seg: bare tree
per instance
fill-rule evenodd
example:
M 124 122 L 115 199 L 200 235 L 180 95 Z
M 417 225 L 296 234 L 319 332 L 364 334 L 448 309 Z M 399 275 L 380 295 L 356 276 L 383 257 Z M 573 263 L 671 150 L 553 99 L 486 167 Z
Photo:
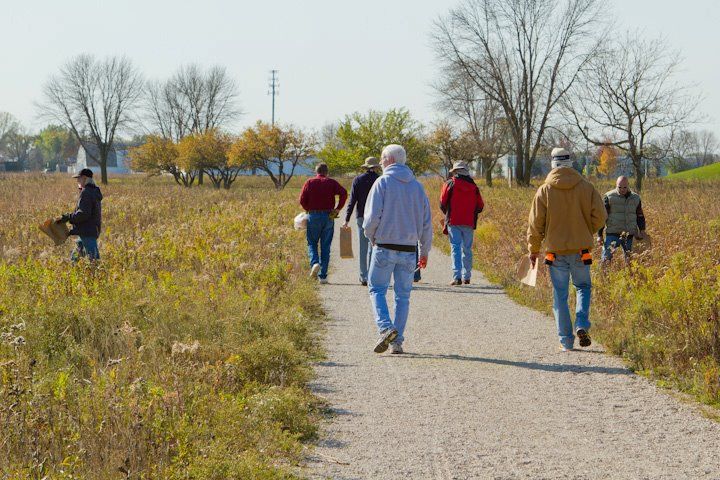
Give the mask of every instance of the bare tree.
M 655 157 L 665 157 L 661 143 L 661 136 L 678 130 L 692 121 L 699 99 L 690 93 L 691 86 L 682 86 L 673 79 L 680 65 L 680 56 L 661 40 L 648 41 L 631 34 L 627 35 L 591 60 L 564 103 L 576 127 L 588 142 L 598 146 L 612 144 L 631 159 L 635 174 L 635 188 L 641 190 L 645 163 Z M 665 151 L 671 148 L 671 143 L 666 143 Z M 671 133 L 670 138 L 677 137 Z
M 238 88 L 224 67 L 216 66 L 204 71 L 198 65 L 189 65 L 180 68 L 171 78 L 163 82 L 148 82 L 146 89 L 146 110 L 148 119 L 153 131 L 165 138 L 178 142 L 187 135 L 204 134 L 211 130 L 229 127 L 243 113 L 238 106 Z M 202 184 L 202 169 L 198 180 Z
M 712 131 L 706 130 L 702 130 L 697 133 L 699 150 L 698 151 L 701 159 L 702 165 L 708 165 L 715 162 L 718 157 L 718 149 L 720 148 L 720 144 L 716 136 Z
M 449 72 L 435 87 L 439 99 L 437 103 L 438 107 L 449 116 L 460 121 L 474 140 L 474 155 L 480 163 L 487 185 L 492 187 L 492 177 L 495 166 L 500 158 L 511 151 L 511 145 L 508 124 L 502 114 L 502 109 L 499 104 L 488 98 L 466 74 L 461 68 Z
M 13 115 L 7 112 L 0 112 L 0 145 L 3 145 L 6 140 L 8 135 L 15 131 L 19 126 L 18 122 Z
M 603 2 L 599 0 L 468 0 L 435 24 L 434 43 L 444 71 L 461 72 L 490 100 L 501 107 L 510 132 L 516 157 L 516 177 L 519 184 L 529 185 L 533 165 L 552 111 L 574 82 L 580 70 L 596 50 L 595 27 L 602 17 Z
M 121 57 L 109 57 L 101 61 L 88 54 L 83 54 L 68 61 L 61 69 L 59 74 L 50 78 L 44 87 L 44 99 L 41 108 L 44 115 L 61 123 L 72 131 L 82 146 L 91 144 L 97 147 L 97 155 L 93 154 L 93 149 L 85 149 L 88 156 L 97 162 L 101 169 L 101 179 L 103 184 L 107 184 L 107 158 L 112 150 L 116 135 L 121 130 L 129 126 L 132 120 L 132 115 L 142 91 L 142 78 L 127 58 Z

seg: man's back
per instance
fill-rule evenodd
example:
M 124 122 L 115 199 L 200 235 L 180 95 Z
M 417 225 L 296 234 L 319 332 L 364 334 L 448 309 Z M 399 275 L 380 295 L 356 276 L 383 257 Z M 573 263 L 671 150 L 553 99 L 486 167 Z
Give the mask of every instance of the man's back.
M 432 234 L 431 214 L 427 197 L 422 186 L 416 179 L 410 169 L 403 165 L 391 165 L 374 184 L 368 197 L 366 207 L 364 228 L 369 239 L 376 243 L 403 245 L 415 246 L 419 241 L 421 245 L 421 254 L 429 252 Z
M 299 199 L 302 207 L 307 211 L 328 211 L 342 208 L 347 198 L 347 191 L 335 180 L 324 175 L 319 175 L 307 180 L 304 185 Z M 340 200 L 336 208 L 335 199 L 336 194 L 340 196 Z
M 552 170 L 536 194 L 531 208 L 528 232 L 528 240 L 531 251 L 538 252 L 544 239 L 545 250 L 558 254 L 569 254 L 593 247 L 593 233 L 603 226 L 607 216 L 601 196 L 593 186 L 572 168 L 563 167 Z

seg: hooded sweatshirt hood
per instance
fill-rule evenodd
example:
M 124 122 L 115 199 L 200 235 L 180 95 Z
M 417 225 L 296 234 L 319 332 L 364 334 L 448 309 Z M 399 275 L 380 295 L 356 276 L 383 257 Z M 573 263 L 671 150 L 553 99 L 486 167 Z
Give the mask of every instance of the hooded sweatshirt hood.
M 555 188 L 563 190 L 568 190 L 573 188 L 584 179 L 574 168 L 568 167 L 560 167 L 552 170 L 551 171 L 546 178 L 545 183 Z
M 415 180 L 415 176 L 410 168 L 405 165 L 399 164 L 393 164 L 383 169 L 383 174 L 391 177 L 399 181 L 404 183 L 408 183 Z

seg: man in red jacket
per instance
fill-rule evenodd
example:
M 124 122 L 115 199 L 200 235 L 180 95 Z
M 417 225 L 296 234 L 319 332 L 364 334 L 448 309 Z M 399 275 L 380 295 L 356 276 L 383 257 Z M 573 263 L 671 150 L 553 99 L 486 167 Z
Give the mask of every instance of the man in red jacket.
M 440 199 L 440 207 L 445 215 L 445 229 L 444 233 L 448 234 L 451 245 L 451 254 L 453 262 L 453 280 L 450 285 L 469 284 L 472 270 L 472 248 L 478 215 L 484 209 L 484 203 L 478 187 L 470 176 L 467 163 L 461 161 L 455 163 L 450 171 L 451 177 L 443 186 Z
M 299 200 L 303 209 L 308 212 L 308 218 L 306 234 L 312 277 L 319 277 L 319 282 L 326 284 L 330 257 L 330 251 L 334 230 L 334 220 L 338 215 L 339 210 L 343 208 L 347 198 L 347 191 L 335 180 L 328 177 L 328 166 L 324 163 L 319 163 L 315 169 L 317 175 L 307 180 L 302 189 Z M 336 195 L 340 197 L 339 201 L 336 206 Z M 320 253 L 318 256 L 318 242 L 320 246 Z

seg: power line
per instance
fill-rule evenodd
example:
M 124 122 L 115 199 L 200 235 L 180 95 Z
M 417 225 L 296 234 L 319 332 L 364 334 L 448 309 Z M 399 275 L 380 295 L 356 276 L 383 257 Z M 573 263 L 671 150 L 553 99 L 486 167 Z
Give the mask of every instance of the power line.
M 279 93 L 279 81 L 278 70 L 274 69 L 270 71 L 271 77 L 269 81 L 269 88 L 268 95 L 272 95 L 272 116 L 271 125 L 274 126 L 275 120 L 275 98 Z

